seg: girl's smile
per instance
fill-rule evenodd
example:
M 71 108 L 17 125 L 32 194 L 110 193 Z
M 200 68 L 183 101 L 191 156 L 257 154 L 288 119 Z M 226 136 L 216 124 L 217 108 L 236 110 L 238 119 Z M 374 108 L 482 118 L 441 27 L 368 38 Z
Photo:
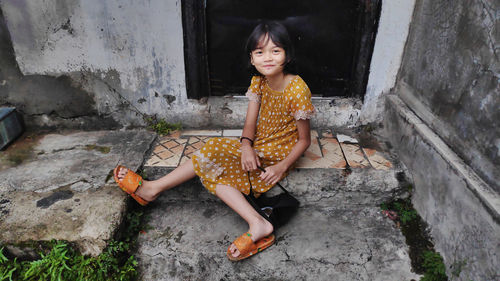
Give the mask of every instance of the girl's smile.
M 282 75 L 286 58 L 284 49 L 278 46 L 266 35 L 260 40 L 259 45 L 256 49 L 252 51 L 251 56 L 251 62 L 254 67 L 263 75 L 269 78 L 278 75 Z

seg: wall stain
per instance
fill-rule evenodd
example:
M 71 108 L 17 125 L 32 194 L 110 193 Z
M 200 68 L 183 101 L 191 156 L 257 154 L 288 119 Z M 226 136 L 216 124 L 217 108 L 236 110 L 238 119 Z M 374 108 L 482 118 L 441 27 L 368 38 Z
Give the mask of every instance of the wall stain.
M 176 97 L 172 95 L 166 94 L 164 95 L 163 96 L 169 105 L 175 101 L 176 99 Z

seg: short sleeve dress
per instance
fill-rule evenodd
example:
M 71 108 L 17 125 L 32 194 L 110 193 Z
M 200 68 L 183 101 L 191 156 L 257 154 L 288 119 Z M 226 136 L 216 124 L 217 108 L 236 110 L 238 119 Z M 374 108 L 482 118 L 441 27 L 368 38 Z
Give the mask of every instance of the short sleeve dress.
M 255 102 L 260 104 L 259 114 L 257 122 L 256 133 L 253 147 L 260 159 L 261 165 L 265 167 L 276 164 L 287 157 L 298 140 L 298 131 L 296 125 L 296 120 L 309 119 L 314 115 L 315 109 L 311 102 L 311 93 L 308 87 L 301 77 L 296 75 L 281 93 L 270 88 L 265 77 L 261 76 L 253 76 L 246 95 L 250 102 Z M 260 170 L 252 171 L 249 176 L 246 171 L 241 169 L 241 153 L 239 140 L 226 138 L 211 138 L 200 150 L 194 153 L 192 160 L 195 172 L 200 178 L 202 183 L 211 193 L 215 194 L 216 184 L 223 184 L 237 189 L 248 196 L 250 192 L 250 179 L 253 193 L 257 196 L 273 187 L 267 184 L 258 177 Z

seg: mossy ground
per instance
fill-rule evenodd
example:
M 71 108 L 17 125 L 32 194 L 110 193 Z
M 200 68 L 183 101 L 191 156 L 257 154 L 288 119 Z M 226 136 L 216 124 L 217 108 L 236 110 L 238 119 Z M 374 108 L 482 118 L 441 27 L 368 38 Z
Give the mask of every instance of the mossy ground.
M 411 204 L 411 198 L 399 199 L 380 205 L 382 210 L 395 212 L 397 215 L 394 220 L 398 228 L 400 228 L 404 236 L 409 247 L 409 254 L 411 261 L 412 268 L 416 273 L 424 275 L 419 281 L 444 281 L 448 280 L 445 270 L 445 266 L 441 255 L 435 251 L 428 229 L 427 225 L 418 214 Z
M 22 135 L 14 142 L 7 146 L 7 148 L 0 153 L 0 170 L 6 169 L 8 168 L 17 166 L 32 158 L 34 155 L 33 149 L 36 144 L 41 137 L 35 134 L 26 132 Z

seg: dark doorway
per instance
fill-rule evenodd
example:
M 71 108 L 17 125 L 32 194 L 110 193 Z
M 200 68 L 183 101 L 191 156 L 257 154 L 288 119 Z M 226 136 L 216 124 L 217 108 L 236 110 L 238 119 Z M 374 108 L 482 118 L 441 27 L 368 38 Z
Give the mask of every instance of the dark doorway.
M 311 0 L 307 1 L 287 0 L 256 0 L 252 1 L 234 0 L 207 0 L 204 7 L 204 1 L 194 0 L 184 0 L 183 10 L 188 93 L 188 98 L 198 98 L 209 95 L 240 95 L 245 93 L 250 80 L 250 74 L 246 68 L 246 57 L 244 53 L 245 40 L 253 28 L 262 19 L 279 21 L 287 26 L 296 50 L 298 73 L 308 84 L 314 96 L 357 96 L 363 98 L 380 10 L 380 0 Z

